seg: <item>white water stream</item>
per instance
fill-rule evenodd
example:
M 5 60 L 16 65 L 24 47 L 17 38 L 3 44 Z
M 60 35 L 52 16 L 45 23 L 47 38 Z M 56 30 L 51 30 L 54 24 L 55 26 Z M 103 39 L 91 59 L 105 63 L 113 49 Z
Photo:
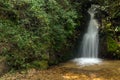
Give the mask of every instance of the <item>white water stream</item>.
M 81 54 L 81 58 L 78 58 L 74 59 L 74 61 L 81 65 L 87 65 L 96 64 L 102 61 L 98 58 L 98 50 L 99 40 L 98 29 L 99 25 L 97 21 L 94 17 L 95 13 L 96 13 L 97 5 L 90 5 L 92 6 L 88 9 L 88 13 L 90 14 L 90 19 L 87 31 L 84 35 L 83 38 L 80 51 L 79 54 Z

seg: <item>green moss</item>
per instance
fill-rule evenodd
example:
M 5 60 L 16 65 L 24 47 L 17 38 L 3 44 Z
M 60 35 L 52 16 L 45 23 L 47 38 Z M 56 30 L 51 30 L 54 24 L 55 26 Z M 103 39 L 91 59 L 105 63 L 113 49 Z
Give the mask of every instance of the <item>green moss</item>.
M 32 63 L 33 67 L 40 69 L 47 69 L 48 67 L 48 61 L 42 60 L 40 61 L 33 61 Z
M 117 42 L 111 37 L 109 37 L 111 36 L 107 37 L 107 42 L 108 52 L 115 52 L 117 50 L 118 46 Z
M 117 40 L 116 42 L 112 37 L 109 36 L 107 39 L 107 46 L 108 50 L 107 57 L 114 59 L 120 59 L 120 47 L 118 43 L 117 44 Z

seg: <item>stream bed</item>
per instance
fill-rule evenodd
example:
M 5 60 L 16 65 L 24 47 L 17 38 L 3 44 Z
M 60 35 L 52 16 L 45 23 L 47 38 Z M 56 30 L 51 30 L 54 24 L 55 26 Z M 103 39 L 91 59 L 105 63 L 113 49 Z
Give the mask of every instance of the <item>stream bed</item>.
M 46 70 L 42 70 L 30 69 L 26 71 L 17 72 L 13 73 L 8 73 L 4 75 L 0 78 L 0 80 L 120 80 L 120 60 L 103 60 L 101 63 L 87 66 L 78 65 L 74 62 L 73 61 L 69 61 L 65 63 L 62 63 L 56 66 L 53 66 Z

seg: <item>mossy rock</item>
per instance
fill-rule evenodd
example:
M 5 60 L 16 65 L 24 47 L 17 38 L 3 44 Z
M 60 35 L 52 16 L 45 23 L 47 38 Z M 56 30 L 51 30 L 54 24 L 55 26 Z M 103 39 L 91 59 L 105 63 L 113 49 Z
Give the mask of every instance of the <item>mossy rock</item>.
M 109 37 L 111 36 L 107 37 L 107 44 L 108 52 L 114 52 L 118 49 L 118 45 L 116 41 L 111 37 Z
M 120 59 L 120 48 L 118 42 L 117 44 L 117 40 L 116 42 L 112 37 L 109 37 L 111 36 L 107 37 L 107 51 L 108 49 L 107 53 L 107 57 L 114 59 Z
M 34 68 L 41 69 L 47 69 L 48 67 L 48 61 L 42 60 L 40 61 L 33 61 L 32 64 Z

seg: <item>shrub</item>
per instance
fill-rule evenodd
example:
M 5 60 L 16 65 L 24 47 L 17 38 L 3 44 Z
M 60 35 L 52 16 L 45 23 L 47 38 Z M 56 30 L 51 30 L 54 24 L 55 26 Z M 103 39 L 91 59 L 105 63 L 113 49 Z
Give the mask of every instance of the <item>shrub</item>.
M 77 18 L 77 14 L 76 13 L 67 0 L 62 0 L 66 2 L 63 4 L 59 3 L 59 1 L 55 0 L 47 0 L 49 1 L 43 0 L 22 0 L 18 1 L 18 0 L 11 1 L 7 1 L 1 0 L 0 3 L 0 8 L 1 12 L 0 17 L 0 39 L 2 44 L 0 46 L 5 48 L 2 48 L 2 55 L 6 56 L 7 62 L 10 67 L 14 69 L 20 69 L 39 66 L 41 68 L 47 68 L 49 63 L 48 64 L 49 60 L 53 60 L 53 63 L 60 59 L 58 59 L 56 58 L 56 61 L 55 61 L 49 57 L 54 56 L 56 56 L 62 50 L 66 47 L 72 46 L 71 45 L 69 42 L 69 38 L 72 36 L 75 29 L 76 22 L 75 24 L 74 20 Z M 3 44 L 4 42 L 4 45 L 8 45 L 7 46 L 3 46 Z M 65 54 L 61 54 L 59 55 L 63 55 Z M 5 12 L 5 16 L 4 14 Z

